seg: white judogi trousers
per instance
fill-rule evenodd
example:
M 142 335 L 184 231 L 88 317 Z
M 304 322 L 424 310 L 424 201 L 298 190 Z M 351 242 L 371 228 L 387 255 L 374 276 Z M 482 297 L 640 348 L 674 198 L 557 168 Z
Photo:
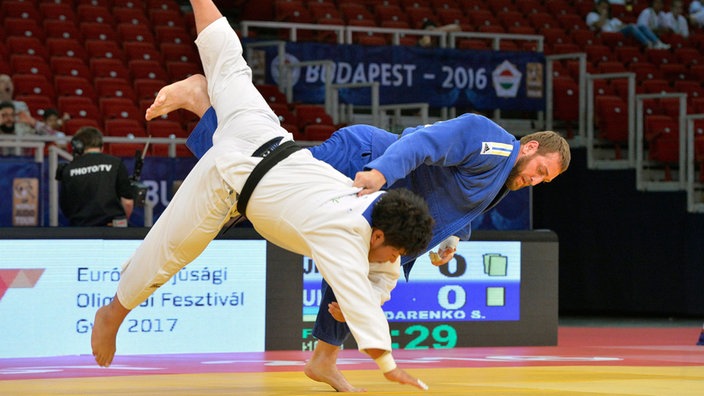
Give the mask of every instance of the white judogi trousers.
M 186 178 L 163 213 L 130 259 L 125 263 L 117 294 L 119 301 L 128 309 L 134 309 L 183 267 L 195 259 L 215 237 L 236 210 L 236 197 L 254 167 L 262 159 L 250 156 L 261 145 L 277 136 L 291 141 L 291 135 L 281 127 L 276 116 L 251 82 L 251 71 L 242 56 L 242 44 L 224 17 L 204 29 L 196 40 L 208 83 L 208 92 L 220 123 L 213 139 L 214 145 L 200 160 Z M 399 275 L 399 263 L 368 263 L 371 227 L 362 214 L 380 193 L 357 197 L 358 188 L 352 187 L 352 181 L 325 163 L 314 159 L 308 150 L 300 150 L 279 163 L 264 176 L 252 194 L 247 210 L 247 216 L 259 233 L 269 241 L 291 251 L 313 258 L 323 276 L 334 289 L 343 313 L 360 349 L 373 348 L 391 350 L 388 324 L 379 303 L 388 299 Z

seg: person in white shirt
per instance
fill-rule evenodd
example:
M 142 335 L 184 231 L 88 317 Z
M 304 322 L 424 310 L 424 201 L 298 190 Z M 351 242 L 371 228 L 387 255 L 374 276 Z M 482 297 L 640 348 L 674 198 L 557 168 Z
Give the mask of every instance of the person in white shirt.
M 662 12 L 662 22 L 664 27 L 668 30 L 685 38 L 689 38 L 689 27 L 687 19 L 683 14 L 683 0 L 673 0 L 671 7 L 670 12 Z
M 698 27 L 704 27 L 704 5 L 701 1 L 693 0 L 689 6 L 689 16 L 690 22 L 694 25 Z
M 595 5 L 595 9 L 586 16 L 586 24 L 593 30 L 601 32 L 619 32 L 627 36 L 631 36 L 648 48 L 661 49 L 669 49 L 670 46 L 662 42 L 655 33 L 646 26 L 633 24 L 625 24 L 619 19 L 611 16 L 610 4 L 608 0 L 598 0 Z
M 661 32 L 665 29 L 663 22 L 664 5 L 662 0 L 652 0 L 650 3 L 650 7 L 643 9 L 639 15 L 636 24 L 639 26 L 646 26 L 653 32 L 657 34 Z

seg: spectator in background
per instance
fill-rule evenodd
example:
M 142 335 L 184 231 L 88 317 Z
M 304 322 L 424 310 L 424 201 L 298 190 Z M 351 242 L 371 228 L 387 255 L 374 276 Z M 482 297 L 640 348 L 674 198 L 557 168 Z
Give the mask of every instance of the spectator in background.
M 689 28 L 687 18 L 683 14 L 683 0 L 673 0 L 670 12 L 662 12 L 662 22 L 665 29 L 675 34 L 677 34 L 685 38 L 689 38 Z
M 697 27 L 704 27 L 704 5 L 701 1 L 693 0 L 689 5 L 689 19 L 692 24 Z
M 603 32 L 619 32 L 623 34 L 634 38 L 648 48 L 663 49 L 669 49 L 670 46 L 662 42 L 648 27 L 634 24 L 625 24 L 619 19 L 611 16 L 610 5 L 608 0 L 598 0 L 595 5 L 595 10 L 589 13 L 586 17 L 586 24 L 593 30 Z
M 3 135 L 8 135 L 23 136 L 31 134 L 34 132 L 30 126 L 17 120 L 17 115 L 15 103 L 10 100 L 0 101 L 0 130 Z M 3 155 L 26 155 L 31 152 L 27 149 L 23 149 L 19 147 L 0 147 L 0 153 Z
M 56 179 L 60 182 L 60 197 L 59 202 L 62 212 L 69 220 L 71 226 L 106 226 L 125 227 L 134 207 L 133 192 L 126 167 L 120 158 L 102 153 L 103 145 L 102 133 L 94 127 L 82 127 L 74 136 L 71 141 L 74 157 L 72 162 L 64 164 L 57 169 Z
M 18 135 L 25 135 L 33 133 L 30 126 L 22 122 L 18 123 L 17 115 L 25 112 L 29 112 L 28 106 L 25 102 L 14 100 L 14 85 L 10 76 L 6 74 L 0 74 L 0 102 L 4 102 L 8 101 L 13 104 L 14 120 L 16 124 L 13 128 L 13 134 Z M 9 133 L 8 131 L 3 133 Z
M 423 30 L 428 30 L 446 32 L 450 32 L 461 31 L 461 27 L 457 24 L 449 24 L 441 26 L 437 26 L 434 22 L 430 20 L 425 20 L 422 26 Z M 438 37 L 434 36 L 426 35 L 421 37 L 418 41 L 418 45 L 425 48 L 438 46 Z
M 59 111 L 53 108 L 47 108 L 42 111 L 42 121 L 36 119 L 26 112 L 19 113 L 18 116 L 19 121 L 23 122 L 31 126 L 34 130 L 36 134 L 43 135 L 65 136 L 62 130 L 64 121 L 70 119 L 70 115 L 64 113 L 63 117 L 59 117 Z
M 642 10 L 638 17 L 636 22 L 638 26 L 644 26 L 650 29 L 653 33 L 658 34 L 665 30 L 664 21 L 663 22 L 664 7 L 663 0 L 651 0 L 650 6 Z

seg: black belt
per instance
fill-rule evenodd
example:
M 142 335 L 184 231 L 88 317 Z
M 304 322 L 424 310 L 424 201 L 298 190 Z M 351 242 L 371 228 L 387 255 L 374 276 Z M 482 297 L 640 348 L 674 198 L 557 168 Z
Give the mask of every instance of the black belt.
M 237 210 L 242 216 L 246 216 L 245 212 L 247 207 L 248 202 L 256 186 L 266 173 L 278 163 L 302 148 L 293 141 L 288 141 L 281 143 L 282 137 L 278 137 L 269 141 L 257 149 L 251 156 L 264 158 L 256 165 L 247 179 L 238 198 L 237 206 Z

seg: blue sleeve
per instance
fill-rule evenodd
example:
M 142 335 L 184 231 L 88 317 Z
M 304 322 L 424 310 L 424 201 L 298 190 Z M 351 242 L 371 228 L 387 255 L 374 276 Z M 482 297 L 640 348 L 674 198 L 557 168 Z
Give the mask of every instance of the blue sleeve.
M 496 124 L 485 117 L 474 114 L 465 114 L 457 118 L 405 131 L 399 140 L 387 148 L 383 155 L 366 165 L 366 169 L 376 169 L 384 175 L 387 181 L 387 186 L 393 185 L 397 181 L 404 178 L 421 165 L 449 167 L 471 168 L 480 173 L 483 167 L 491 167 L 495 165 L 490 161 L 484 161 L 481 154 L 485 148 L 485 142 L 498 143 L 498 146 L 511 145 L 515 138 Z M 505 156 L 510 155 L 512 148 L 507 146 Z
M 213 145 L 213 137 L 214 133 L 217 128 L 217 116 L 213 107 L 210 107 L 199 121 L 187 139 L 186 144 L 189 149 L 197 158 L 201 158 Z

